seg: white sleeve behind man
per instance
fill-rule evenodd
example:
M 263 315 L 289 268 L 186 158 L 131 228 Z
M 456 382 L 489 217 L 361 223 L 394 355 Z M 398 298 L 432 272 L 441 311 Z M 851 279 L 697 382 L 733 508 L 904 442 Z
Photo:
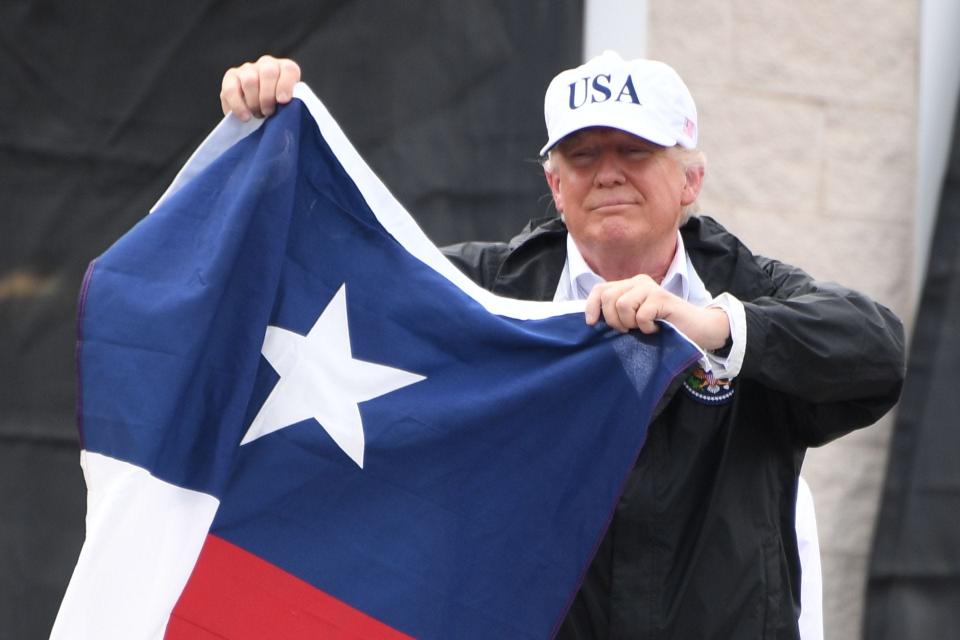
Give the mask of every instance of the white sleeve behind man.
M 822 580 L 819 545 L 813 497 L 806 482 L 801 476 L 799 480 L 796 504 L 795 523 L 802 574 L 801 587 L 801 613 L 799 619 L 799 628 L 801 640 L 823 640 L 822 595 Z

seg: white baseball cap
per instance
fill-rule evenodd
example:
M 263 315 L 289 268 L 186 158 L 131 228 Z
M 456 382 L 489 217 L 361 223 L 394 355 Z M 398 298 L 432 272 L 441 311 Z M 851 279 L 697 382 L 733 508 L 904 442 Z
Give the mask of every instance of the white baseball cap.
M 540 152 L 541 157 L 567 135 L 587 127 L 603 126 L 622 130 L 662 146 L 680 145 L 686 148 L 696 148 L 698 135 L 696 107 L 689 90 L 675 70 L 663 62 L 641 59 L 625 61 L 616 52 L 607 51 L 578 67 L 561 72 L 551 82 L 545 94 L 544 109 L 548 140 Z

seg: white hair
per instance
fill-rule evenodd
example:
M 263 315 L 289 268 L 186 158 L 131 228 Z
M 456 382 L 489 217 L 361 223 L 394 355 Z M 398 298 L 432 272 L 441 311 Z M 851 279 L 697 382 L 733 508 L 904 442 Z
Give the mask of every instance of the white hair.
M 668 148 L 668 153 L 677 160 L 684 170 L 697 169 L 706 169 L 706 154 L 701 150 L 697 148 L 690 149 L 677 145 Z M 682 225 L 693 216 L 699 212 L 699 203 L 697 198 L 694 201 L 682 207 L 680 225 Z

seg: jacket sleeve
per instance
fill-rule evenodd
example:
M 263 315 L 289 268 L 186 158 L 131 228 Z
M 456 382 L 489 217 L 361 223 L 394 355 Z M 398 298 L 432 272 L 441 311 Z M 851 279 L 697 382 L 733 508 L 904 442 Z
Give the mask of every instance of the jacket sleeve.
M 786 396 L 791 414 L 789 422 L 801 431 L 797 436 L 808 446 L 822 444 L 856 428 L 872 424 L 891 408 L 898 400 L 905 373 L 903 324 L 891 311 L 862 294 L 833 283 L 815 281 L 800 269 L 762 257 L 754 257 L 773 283 L 772 294 L 744 302 L 747 327 L 747 341 L 741 375 Z
M 509 249 L 507 243 L 489 242 L 464 242 L 440 248 L 442 253 L 461 271 L 477 284 L 489 290 L 492 286 L 500 266 Z

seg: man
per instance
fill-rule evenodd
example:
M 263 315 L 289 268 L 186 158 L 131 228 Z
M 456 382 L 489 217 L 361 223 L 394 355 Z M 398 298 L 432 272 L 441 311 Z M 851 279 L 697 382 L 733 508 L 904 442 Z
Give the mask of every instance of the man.
M 610 51 L 556 77 L 546 91 L 545 108 L 548 141 L 541 151 L 547 181 L 560 216 L 535 221 L 508 243 L 466 243 L 447 248 L 447 256 L 475 281 L 499 295 L 538 300 L 586 299 L 586 323 L 603 322 L 620 331 L 656 332 L 660 320 L 672 323 L 704 351 L 699 365 L 664 398 L 610 525 L 559 632 L 561 638 L 797 638 L 800 601 L 800 569 L 794 523 L 798 476 L 806 447 L 818 445 L 877 420 L 898 398 L 904 369 L 902 325 L 891 312 L 858 293 L 833 284 L 816 282 L 797 268 L 754 255 L 710 217 L 687 217 L 706 175 L 703 156 L 697 149 L 697 117 L 693 99 L 680 77 L 666 64 L 645 60 L 624 61 Z M 266 116 L 289 99 L 300 70 L 292 61 L 266 58 L 226 71 L 221 98 L 223 109 L 243 119 Z

